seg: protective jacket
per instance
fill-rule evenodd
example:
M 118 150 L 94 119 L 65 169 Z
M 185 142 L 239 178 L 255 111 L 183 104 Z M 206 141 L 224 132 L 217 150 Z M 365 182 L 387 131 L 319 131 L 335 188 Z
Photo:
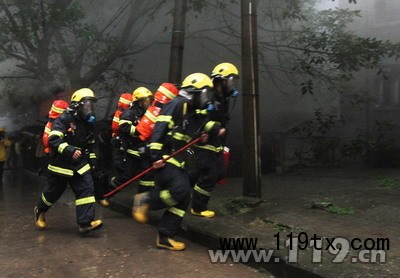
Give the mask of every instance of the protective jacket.
M 138 149 L 145 146 L 144 142 L 138 137 L 139 135 L 138 131 L 136 130 L 136 126 L 139 122 L 145 112 L 138 104 L 137 102 L 133 102 L 130 108 L 123 112 L 120 118 L 118 132 L 120 136 L 124 147 L 129 155 L 140 156 Z
M 210 137 L 216 136 L 220 128 L 220 124 L 214 121 L 209 121 L 208 116 L 204 111 L 194 109 L 187 98 L 179 96 L 166 104 L 161 111 L 161 114 L 157 117 L 155 126 L 151 140 L 150 149 L 151 160 L 154 161 L 167 157 L 171 153 L 179 149 L 196 137 L 200 136 L 202 131 L 209 133 Z M 166 161 L 178 167 L 183 168 L 185 163 L 185 158 L 183 154 Z
M 90 170 L 90 166 L 96 164 L 96 156 L 93 150 L 94 148 L 95 139 L 93 125 L 89 123 L 77 115 L 75 115 L 73 111 L 65 110 L 54 122 L 49 137 L 49 144 L 52 150 L 51 161 L 48 166 L 48 170 L 55 174 L 66 176 L 82 175 Z M 82 153 L 81 157 L 77 159 L 73 159 L 73 153 L 79 149 Z

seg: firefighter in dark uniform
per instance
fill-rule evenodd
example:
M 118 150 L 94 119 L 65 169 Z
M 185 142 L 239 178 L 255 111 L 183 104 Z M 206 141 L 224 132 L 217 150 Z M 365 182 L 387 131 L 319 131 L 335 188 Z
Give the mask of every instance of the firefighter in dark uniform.
M 205 108 L 211 103 L 211 92 L 213 85 L 211 80 L 207 75 L 200 73 L 195 73 L 186 77 L 182 83 L 181 89 L 177 97 L 165 105 L 156 119 L 155 127 L 152 136 L 150 146 L 150 155 L 155 169 L 155 178 L 156 186 L 153 191 L 135 195 L 134 202 L 133 216 L 136 221 L 143 223 L 147 222 L 148 218 L 147 214 L 150 209 L 156 210 L 166 208 L 157 228 L 158 234 L 156 243 L 157 247 L 172 250 L 181 250 L 185 249 L 185 243 L 176 241 L 173 239 L 180 227 L 181 222 L 190 203 L 190 195 L 191 191 L 189 177 L 184 167 L 186 158 L 184 153 L 178 155 L 170 159 L 165 162 L 164 159 L 173 152 L 184 146 L 194 138 L 200 136 L 203 131 L 214 133 L 213 125 L 208 124 L 207 115 L 203 113 Z
M 49 209 L 61 196 L 69 183 L 75 195 L 76 215 L 80 233 L 83 234 L 101 228 L 103 224 L 101 220 L 95 220 L 95 201 L 93 180 L 91 174 L 91 168 L 96 167 L 96 156 L 92 149 L 94 144 L 94 135 L 93 128 L 95 119 L 94 108 L 94 104 L 96 100 L 93 91 L 87 88 L 83 88 L 74 92 L 72 96 L 70 105 L 54 122 L 49 137 L 49 144 L 51 148 L 51 160 L 48 166 L 49 174 L 48 181 L 48 185 L 43 191 L 34 209 L 35 221 L 36 226 L 40 229 L 45 229 L 47 225 L 45 214 Z
M 152 102 L 153 95 L 150 90 L 144 87 L 138 87 L 133 93 L 133 95 L 136 100 L 131 103 L 131 107 L 123 112 L 120 118 L 119 123 L 118 133 L 121 139 L 123 147 L 126 153 L 125 164 L 121 173 L 111 179 L 111 186 L 115 188 L 124 183 L 142 171 L 150 167 L 151 165 L 149 161 L 146 157 L 146 143 L 141 140 L 138 136 L 139 136 L 136 126 Z M 150 190 L 154 187 L 154 178 L 152 174 L 149 174 L 140 179 L 138 192 L 140 193 Z
M 232 63 L 221 63 L 214 68 L 211 74 L 214 87 L 214 99 L 215 109 L 209 112 L 210 120 L 220 124 L 221 128 L 218 133 L 218 136 L 210 137 L 206 144 L 196 144 L 192 149 L 194 153 L 195 163 L 194 169 L 190 169 L 190 177 L 193 188 L 192 202 L 191 207 L 191 214 L 203 217 L 210 218 L 215 216 L 215 212 L 208 209 L 208 203 L 211 196 L 211 193 L 215 186 L 217 181 L 224 176 L 223 148 L 225 143 L 226 133 L 226 126 L 229 119 L 229 100 L 232 95 L 236 96 L 238 93 L 235 88 L 239 74 L 238 70 Z

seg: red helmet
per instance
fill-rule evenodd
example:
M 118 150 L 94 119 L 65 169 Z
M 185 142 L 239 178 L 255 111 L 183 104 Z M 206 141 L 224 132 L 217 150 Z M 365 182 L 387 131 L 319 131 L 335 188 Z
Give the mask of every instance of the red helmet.
M 49 114 L 49 118 L 54 119 L 61 115 L 66 108 L 68 107 L 68 103 L 66 101 L 62 100 L 55 100 L 52 105 L 50 110 L 49 111 L 48 116 Z

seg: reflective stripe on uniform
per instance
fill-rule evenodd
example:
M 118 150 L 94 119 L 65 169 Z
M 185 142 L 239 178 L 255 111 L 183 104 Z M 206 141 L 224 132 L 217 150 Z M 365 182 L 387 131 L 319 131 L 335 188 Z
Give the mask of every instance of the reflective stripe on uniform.
M 151 144 L 150 142 L 150 149 L 153 150 L 161 150 L 163 146 L 163 144 L 161 143 L 152 142 Z
M 136 127 L 133 125 L 131 125 L 130 131 L 130 135 L 133 136 L 135 135 Z
M 207 115 L 208 113 L 207 109 L 199 110 L 201 109 L 196 109 L 196 114 Z
M 166 161 L 166 162 L 170 163 L 180 168 L 183 168 L 185 164 L 185 162 L 180 162 L 174 158 L 171 158 Z M 163 159 L 165 159 L 169 156 L 167 155 L 163 155 Z
M 140 157 L 140 156 L 139 152 L 131 149 L 127 149 L 127 153 L 133 155 Z
M 43 192 L 41 198 L 42 200 L 46 205 L 50 207 L 51 205 L 52 207 L 52 203 L 48 202 L 44 195 L 44 194 Z
M 52 131 L 51 130 L 49 127 L 45 127 L 44 133 L 48 134 Z
M 90 159 L 96 159 L 97 158 L 95 153 L 90 153 L 89 156 Z
M 159 115 L 158 117 L 157 115 L 156 122 L 168 122 L 172 121 L 172 116 L 166 115 Z
M 119 121 L 119 125 L 126 124 L 132 124 L 132 121 L 120 119 Z
M 48 167 L 49 170 L 53 172 L 69 176 L 73 176 L 74 175 L 73 170 L 63 168 L 55 166 L 49 164 Z
M 91 165 L 87 164 L 78 170 L 77 171 L 78 174 L 82 175 L 89 170 L 90 170 L 90 166 Z
M 222 146 L 218 147 L 212 146 L 214 145 L 207 144 L 205 145 L 195 145 L 196 148 L 200 148 L 208 150 L 215 152 L 217 152 L 217 153 L 222 151 L 223 149 L 223 147 Z
M 49 133 L 49 137 L 54 136 L 58 136 L 62 138 L 64 137 L 64 136 L 63 132 L 55 130 L 53 130 Z
M 139 183 L 139 185 L 144 186 L 149 186 L 149 187 L 151 186 L 155 186 L 155 182 L 153 181 L 148 181 L 140 180 Z
M 58 147 L 58 152 L 62 154 L 63 150 L 67 147 L 69 146 L 69 144 L 65 142 L 63 143 L 61 143 Z
M 160 191 L 160 197 L 163 203 L 164 203 L 168 206 L 171 207 L 177 204 L 178 202 L 175 201 L 172 197 L 169 190 L 164 190 Z
M 91 197 L 80 198 L 82 199 L 77 199 L 75 202 L 76 206 L 88 204 L 93 203 L 95 203 L 95 197 L 93 196 L 89 196 Z
M 209 197 L 211 196 L 211 193 L 201 188 L 196 184 L 194 187 L 194 190 L 201 194 L 202 194 Z
M 183 218 L 185 214 L 185 211 L 177 208 L 175 207 L 172 207 L 168 208 L 168 210 L 169 211 L 174 214 Z
M 171 135 L 174 139 L 183 141 L 188 142 L 192 139 L 190 136 L 177 132 L 169 132 L 168 135 Z
M 113 122 L 119 123 L 120 119 L 117 117 L 113 117 Z

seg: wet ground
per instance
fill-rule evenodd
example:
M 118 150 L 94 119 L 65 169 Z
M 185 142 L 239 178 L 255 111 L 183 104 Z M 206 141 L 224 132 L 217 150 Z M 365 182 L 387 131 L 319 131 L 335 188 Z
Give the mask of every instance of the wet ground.
M 37 230 L 33 221 L 33 207 L 44 185 L 44 181 L 21 171 L 6 171 L 4 179 L 4 184 L 0 189 L 0 247 L 1 277 L 273 277 L 241 264 L 211 264 L 206 248 L 185 239 L 187 250 L 180 252 L 174 252 L 158 249 L 154 246 L 156 234 L 154 227 L 149 225 L 139 225 L 127 216 L 99 206 L 96 207 L 96 215 L 105 222 L 103 229 L 83 237 L 78 234 L 75 218 L 75 207 L 72 193 L 68 190 L 52 209 L 46 215 L 49 227 L 44 231 Z

